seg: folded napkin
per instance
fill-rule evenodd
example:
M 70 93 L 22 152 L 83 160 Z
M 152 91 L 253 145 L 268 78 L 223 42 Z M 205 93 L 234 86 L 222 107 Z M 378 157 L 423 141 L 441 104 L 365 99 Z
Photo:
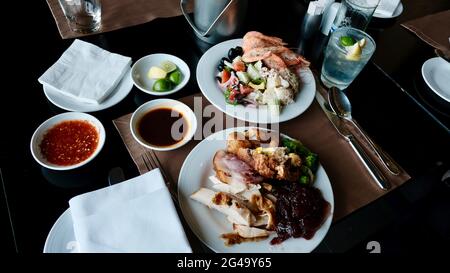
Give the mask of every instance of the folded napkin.
M 74 197 L 69 202 L 74 228 L 75 236 L 81 252 L 138 252 L 167 253 L 171 252 L 186 253 L 192 252 L 174 206 L 159 169 L 155 169 L 145 174 L 118 184 Z
M 391 17 L 394 13 L 400 3 L 400 0 L 380 0 L 380 1 L 375 11 L 375 13 L 381 14 L 388 17 Z
M 444 11 L 429 15 L 416 19 L 403 23 L 401 25 L 415 34 L 421 39 L 433 47 L 439 49 L 443 51 L 450 51 L 450 10 Z
M 72 44 L 62 55 L 38 80 L 41 84 L 50 86 L 62 94 L 85 103 L 94 103 L 98 104 L 108 97 L 129 69 L 132 58 L 109 52 L 89 43 L 77 39 Z

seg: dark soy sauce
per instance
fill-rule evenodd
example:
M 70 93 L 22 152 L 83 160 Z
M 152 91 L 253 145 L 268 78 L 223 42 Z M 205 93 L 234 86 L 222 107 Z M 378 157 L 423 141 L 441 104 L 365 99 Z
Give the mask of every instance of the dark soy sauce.
M 188 129 L 188 123 L 183 114 L 171 108 L 159 108 L 150 111 L 145 114 L 138 123 L 138 131 L 143 140 L 150 144 L 150 145 L 164 147 L 171 146 L 181 141 L 187 133 Z

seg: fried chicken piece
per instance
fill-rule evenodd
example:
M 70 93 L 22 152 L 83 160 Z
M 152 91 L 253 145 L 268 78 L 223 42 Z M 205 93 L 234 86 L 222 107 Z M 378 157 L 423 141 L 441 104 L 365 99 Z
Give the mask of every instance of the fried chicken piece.
M 249 148 L 255 148 L 254 143 L 251 142 L 243 133 L 239 132 L 233 132 L 228 135 L 227 144 L 227 152 L 234 154 L 237 154 L 239 149 L 244 148 L 244 149 Z
M 279 148 L 258 148 L 255 150 L 251 151 L 252 161 L 246 162 L 251 166 L 262 176 L 266 178 L 277 179 L 277 180 L 298 181 L 300 174 L 300 170 L 301 160 L 299 156 L 295 154 L 286 154 L 286 149 L 278 147 Z M 239 153 L 238 156 L 239 158 L 242 153 Z M 241 160 L 245 161 L 242 157 Z
M 252 168 L 260 175 L 265 178 L 281 180 L 296 181 L 299 179 L 300 173 L 301 160 L 299 156 L 295 154 L 287 154 L 286 148 L 280 147 L 272 147 L 264 148 L 258 147 L 254 149 L 249 140 L 238 140 L 230 137 L 227 142 L 227 151 L 237 156 L 241 160 L 247 164 Z

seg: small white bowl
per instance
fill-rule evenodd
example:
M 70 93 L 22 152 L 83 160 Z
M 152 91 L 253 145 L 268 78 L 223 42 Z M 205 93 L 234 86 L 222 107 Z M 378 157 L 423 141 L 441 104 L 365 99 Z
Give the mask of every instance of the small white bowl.
M 67 112 L 52 117 L 41 124 L 36 130 L 33 135 L 31 139 L 30 147 L 32 155 L 37 162 L 44 167 L 55 170 L 69 170 L 77 168 L 86 164 L 92 160 L 99 153 L 103 146 L 106 138 L 105 130 L 103 126 L 100 121 L 93 116 L 85 113 L 75 112 Z M 95 151 L 92 155 L 85 160 L 79 163 L 73 165 L 65 166 L 58 165 L 48 162 L 42 154 L 41 152 L 40 145 L 46 132 L 54 126 L 64 121 L 69 121 L 71 120 L 82 120 L 87 121 L 94 125 L 97 130 L 99 137 L 99 141 Z
M 172 94 L 180 90 L 188 83 L 190 76 L 190 70 L 187 64 L 181 59 L 175 56 L 167 54 L 159 53 L 145 56 L 140 59 L 132 66 L 131 75 L 134 85 L 142 91 L 149 94 L 157 96 L 162 96 Z M 170 61 L 174 63 L 178 68 L 182 75 L 182 81 L 176 86 L 172 90 L 166 91 L 153 91 L 153 85 L 156 80 L 148 78 L 147 74 L 149 70 L 152 66 L 158 66 L 165 61 Z
M 183 103 L 176 100 L 168 99 L 157 99 L 145 103 L 135 110 L 131 118 L 130 123 L 130 128 L 132 135 L 136 141 L 145 147 L 151 149 L 161 151 L 167 151 L 176 149 L 182 146 L 191 140 L 195 133 L 197 128 L 197 121 L 196 117 L 194 113 L 188 106 Z M 164 147 L 152 145 L 144 140 L 140 135 L 137 127 L 139 122 L 144 115 L 150 111 L 155 109 L 159 109 L 162 108 L 170 108 L 175 110 L 181 113 L 186 119 L 188 123 L 188 130 L 183 139 L 180 141 L 170 146 L 164 146 Z

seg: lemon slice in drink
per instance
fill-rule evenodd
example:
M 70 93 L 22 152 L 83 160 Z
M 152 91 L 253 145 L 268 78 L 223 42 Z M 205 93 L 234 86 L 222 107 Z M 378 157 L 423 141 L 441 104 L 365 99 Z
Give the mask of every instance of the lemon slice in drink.
M 362 53 L 362 49 L 359 43 L 360 42 L 358 42 L 353 45 L 348 47 L 347 48 L 347 53 L 345 57 L 347 60 L 354 61 L 359 61 L 361 57 Z
M 365 38 L 362 38 L 362 39 L 358 41 L 359 46 L 362 48 L 364 48 L 366 44 L 367 43 Z
M 166 72 L 167 73 L 169 73 L 177 69 L 177 67 L 173 62 L 169 61 L 165 61 L 160 64 L 160 68 Z
M 159 67 L 153 66 L 153 68 L 152 66 L 148 72 L 147 76 L 152 79 L 162 79 L 166 77 L 167 76 L 167 72 Z

